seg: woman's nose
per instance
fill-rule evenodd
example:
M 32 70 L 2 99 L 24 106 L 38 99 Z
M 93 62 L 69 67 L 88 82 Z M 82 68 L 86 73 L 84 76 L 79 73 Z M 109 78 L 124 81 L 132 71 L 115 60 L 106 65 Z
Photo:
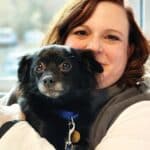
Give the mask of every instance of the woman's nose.
M 87 44 L 86 48 L 89 49 L 93 50 L 94 51 L 101 51 L 102 50 L 101 46 L 100 41 L 99 39 L 94 38 L 90 40 L 89 41 Z

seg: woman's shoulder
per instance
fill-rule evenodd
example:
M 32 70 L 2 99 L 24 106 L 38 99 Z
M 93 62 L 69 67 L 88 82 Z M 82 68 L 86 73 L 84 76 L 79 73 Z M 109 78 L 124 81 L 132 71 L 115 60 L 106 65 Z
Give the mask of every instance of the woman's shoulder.
M 120 113 L 120 114 L 117 118 L 113 123 L 107 132 L 105 136 L 97 147 L 97 149 L 120 149 L 124 150 L 128 149 L 129 150 L 133 149 L 140 150 L 147 150 L 150 145 L 150 132 L 149 128 L 150 122 L 150 101 L 140 101 L 128 107 Z M 112 146 L 111 147 L 111 148 L 108 147 Z
M 131 122 L 134 126 L 135 128 L 138 125 L 138 126 L 140 125 L 141 127 L 142 129 L 142 126 L 141 125 L 144 124 L 150 125 L 150 101 L 146 101 L 148 100 L 144 101 L 144 100 L 139 102 L 138 102 L 131 105 L 121 112 L 117 119 L 116 120 L 112 125 L 111 128 L 114 128 L 112 127 L 118 124 L 119 125 L 123 125 L 123 126 L 128 124 L 130 120 L 130 124 Z M 119 123 L 120 121 L 125 123 L 126 124 L 120 123 Z M 139 124 L 136 124 L 137 121 Z M 128 129 L 128 126 L 127 127 Z
M 135 86 L 122 88 L 124 89 L 119 93 L 113 97 L 111 101 L 115 101 L 114 105 L 117 101 L 117 103 L 125 103 L 123 102 L 127 103 L 125 102 L 129 103 L 129 107 L 131 103 L 132 104 L 133 104 L 140 101 L 144 101 L 145 100 L 150 101 L 150 86 L 149 86 L 143 82 L 141 83 L 137 83 L 137 85 Z
M 114 89 L 115 92 L 108 102 L 102 109 L 97 116 L 97 117 L 93 125 L 91 135 L 91 140 L 94 136 L 93 144 L 94 143 L 93 145 L 97 145 L 103 138 L 104 137 L 110 133 L 109 131 L 112 130 L 111 132 L 116 130 L 118 132 L 127 132 L 129 127 L 139 123 L 142 117 L 140 117 L 146 114 L 150 114 L 150 97 L 150 92 L 148 92 L 148 88 L 144 84 L 140 84 L 140 85 L 132 87 L 126 87 L 119 90 Z M 121 117 L 121 119 L 120 120 L 120 116 L 126 114 L 126 110 L 128 112 L 126 116 L 127 117 Z M 149 108 L 149 110 L 145 111 L 144 106 Z M 123 133 L 119 133 L 122 134 L 124 137 L 124 134 L 127 138 L 129 136 L 127 135 Z M 136 118 L 129 120 L 129 118 L 131 118 L 134 117 Z M 141 114 L 141 110 L 142 111 L 144 110 L 143 114 Z M 115 127 L 112 131 L 113 126 L 115 126 Z M 120 125 L 119 127 L 118 125 L 119 123 Z M 120 129 L 118 128 L 122 128 L 122 130 Z M 115 133 L 116 132 L 112 133 L 115 134 Z M 112 135 L 110 134 L 109 134 L 110 136 Z M 148 104 L 149 104 L 149 105 L 145 105 Z M 137 116 L 134 115 L 136 114 Z M 138 114 L 137 112 L 138 110 Z

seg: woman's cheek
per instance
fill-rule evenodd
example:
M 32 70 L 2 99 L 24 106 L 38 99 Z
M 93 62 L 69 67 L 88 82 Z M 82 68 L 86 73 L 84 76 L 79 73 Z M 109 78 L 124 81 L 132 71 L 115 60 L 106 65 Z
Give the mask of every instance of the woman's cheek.
M 72 48 L 83 49 L 85 48 L 84 43 L 84 41 L 77 40 L 76 38 L 70 37 L 66 39 L 65 44 L 66 45 L 72 47 Z
M 75 42 L 71 43 L 73 42 L 68 42 L 64 44 L 70 47 L 78 49 L 82 49 L 82 47 L 79 43 Z

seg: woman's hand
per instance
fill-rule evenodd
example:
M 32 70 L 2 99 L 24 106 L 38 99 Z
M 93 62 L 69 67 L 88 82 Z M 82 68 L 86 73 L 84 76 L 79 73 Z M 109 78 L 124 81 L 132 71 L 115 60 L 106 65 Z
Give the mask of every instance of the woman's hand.
M 0 127 L 4 124 L 9 121 L 18 120 L 25 120 L 25 116 L 21 110 L 20 106 L 18 104 L 14 104 L 10 106 L 8 106 L 0 105 Z

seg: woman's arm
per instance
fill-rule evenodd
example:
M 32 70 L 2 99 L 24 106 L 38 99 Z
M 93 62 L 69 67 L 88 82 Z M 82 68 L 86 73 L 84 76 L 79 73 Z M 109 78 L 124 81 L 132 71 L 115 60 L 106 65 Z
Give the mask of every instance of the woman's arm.
M 55 150 L 55 148 L 45 139 L 39 136 L 39 135 L 26 121 L 22 121 L 20 120 L 25 120 L 25 116 L 24 115 L 21 111 L 20 107 L 18 104 L 14 104 L 10 106 L 6 106 L 0 105 L 0 137 L 1 135 L 0 142 L 0 150 L 41 150 Z M 16 120 L 15 122 L 13 121 Z
M 0 149 L 5 150 L 38 150 L 55 150 L 55 148 L 45 139 L 39 136 L 39 135 L 28 123 L 24 121 L 20 121 L 14 125 L 1 137 L 0 142 Z
M 149 150 L 150 146 L 150 101 L 141 101 L 143 102 L 139 102 L 129 107 L 124 111 L 123 111 L 117 119 L 112 125 L 108 131 L 106 135 L 102 140 L 100 144 L 97 146 L 96 150 L 141 150 Z

